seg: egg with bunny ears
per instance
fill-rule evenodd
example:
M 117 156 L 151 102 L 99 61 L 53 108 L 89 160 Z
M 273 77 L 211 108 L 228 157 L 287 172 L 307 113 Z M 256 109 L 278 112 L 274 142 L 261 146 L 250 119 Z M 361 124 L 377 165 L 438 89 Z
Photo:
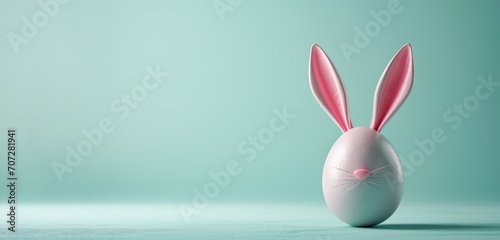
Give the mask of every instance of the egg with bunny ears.
M 334 66 L 326 54 L 318 45 L 314 44 L 311 49 L 309 76 L 311 89 L 317 101 L 343 132 L 331 148 L 327 156 L 323 171 L 322 185 L 324 197 L 328 207 L 339 219 L 350 225 L 358 227 L 368 227 L 376 225 L 388 219 L 396 210 L 402 197 L 404 186 L 404 180 L 402 168 L 398 155 L 392 145 L 380 132 L 383 127 L 399 108 L 410 92 L 413 82 L 413 61 L 411 45 L 407 44 L 400 49 L 388 64 L 379 81 L 375 91 L 373 112 L 370 127 L 353 127 L 349 114 L 347 96 L 341 79 Z

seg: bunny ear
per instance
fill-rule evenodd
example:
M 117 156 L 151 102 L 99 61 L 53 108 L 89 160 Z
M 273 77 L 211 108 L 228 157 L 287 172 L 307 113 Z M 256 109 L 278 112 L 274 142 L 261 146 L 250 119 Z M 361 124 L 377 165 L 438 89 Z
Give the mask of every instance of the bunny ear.
M 413 65 L 412 50 L 410 44 L 405 44 L 392 59 L 384 71 L 378 84 L 375 92 L 373 114 L 371 124 L 371 128 L 377 131 L 380 131 L 384 125 L 398 109 L 407 97 L 411 89 L 413 82 Z
M 333 65 L 328 57 L 318 45 L 314 44 L 311 49 L 310 66 L 309 76 L 311 89 L 317 100 L 330 117 L 333 119 L 343 132 L 345 132 L 352 128 L 352 124 L 348 109 L 348 103 L 343 84 Z

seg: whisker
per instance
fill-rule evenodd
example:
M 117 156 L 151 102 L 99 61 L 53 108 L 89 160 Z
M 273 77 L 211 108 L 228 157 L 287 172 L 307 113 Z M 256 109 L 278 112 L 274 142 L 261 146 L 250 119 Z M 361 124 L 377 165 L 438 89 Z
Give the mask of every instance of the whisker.
M 382 187 L 386 187 L 386 185 L 373 181 L 367 180 L 369 179 L 365 179 L 366 182 L 371 183 L 375 185 L 378 185 Z
M 359 181 L 358 183 L 353 186 L 342 192 L 340 196 L 344 195 L 345 193 L 351 190 L 360 184 L 362 181 Z
M 346 182 L 342 183 L 332 186 L 332 188 L 343 186 L 353 183 L 352 181 L 350 182 Z
M 384 177 L 384 175 L 382 174 L 371 174 L 370 177 L 377 178 Z
M 343 169 L 338 168 L 334 167 L 331 167 L 334 169 L 348 173 L 352 175 L 354 174 L 350 172 Z
M 391 165 L 392 164 L 388 164 L 384 166 L 373 170 L 371 172 L 372 174 L 387 167 Z
M 375 190 L 385 198 L 388 198 L 382 193 L 384 192 L 382 192 L 378 189 L 374 187 L 369 184 L 368 183 L 368 182 L 363 181 L 365 184 Z
M 337 179 L 334 181 L 346 181 L 359 180 L 356 178 L 347 178 L 343 179 Z

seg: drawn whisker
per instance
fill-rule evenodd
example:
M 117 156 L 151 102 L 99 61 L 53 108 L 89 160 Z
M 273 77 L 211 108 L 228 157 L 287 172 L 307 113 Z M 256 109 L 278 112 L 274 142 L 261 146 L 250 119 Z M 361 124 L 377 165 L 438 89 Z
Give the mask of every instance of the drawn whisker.
M 373 189 L 385 198 L 388 198 L 382 193 L 384 192 L 382 192 L 378 189 L 373 186 L 372 186 L 367 182 L 363 181 L 365 184 Z
M 346 178 L 344 179 L 338 179 L 334 181 L 348 181 L 359 180 L 355 178 Z
M 386 185 L 379 183 L 375 181 L 371 181 L 367 179 L 365 181 L 369 183 L 383 187 L 387 186 Z
M 377 172 L 378 171 L 383 169 L 391 165 L 392 164 L 388 164 L 384 166 L 373 170 L 371 172 L 372 174 Z
M 385 176 L 382 174 L 371 174 L 370 177 L 375 178 L 380 178 Z
M 354 174 L 350 172 L 343 169 L 337 168 L 335 167 L 331 167 L 334 169 L 344 172 L 348 173 L 352 175 Z
M 385 177 L 384 174 L 380 174 L 379 172 L 379 174 L 375 173 L 373 174 L 372 175 L 371 173 L 370 178 L 375 179 L 379 179 L 379 180 L 384 177 Z
M 350 182 L 346 182 L 342 183 L 332 186 L 332 188 L 343 186 L 353 183 L 351 180 Z
M 340 196 L 344 195 L 345 193 L 351 190 L 360 184 L 362 181 L 359 181 L 358 183 L 342 192 Z

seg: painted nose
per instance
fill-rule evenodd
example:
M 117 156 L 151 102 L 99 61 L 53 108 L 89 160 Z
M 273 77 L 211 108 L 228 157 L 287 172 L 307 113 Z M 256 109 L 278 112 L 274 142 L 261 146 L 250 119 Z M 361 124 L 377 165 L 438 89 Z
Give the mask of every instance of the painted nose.
M 362 181 L 366 179 L 370 176 L 371 172 L 371 171 L 366 169 L 360 168 L 362 169 L 356 169 L 358 170 L 354 171 L 354 176 L 360 180 L 362 180 Z

